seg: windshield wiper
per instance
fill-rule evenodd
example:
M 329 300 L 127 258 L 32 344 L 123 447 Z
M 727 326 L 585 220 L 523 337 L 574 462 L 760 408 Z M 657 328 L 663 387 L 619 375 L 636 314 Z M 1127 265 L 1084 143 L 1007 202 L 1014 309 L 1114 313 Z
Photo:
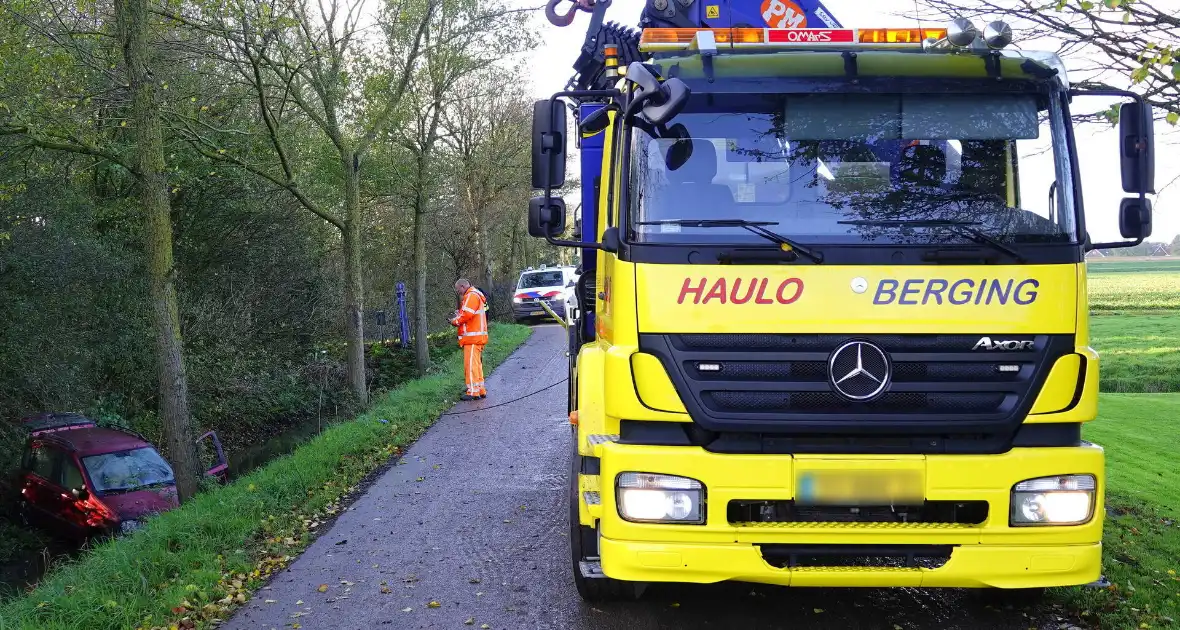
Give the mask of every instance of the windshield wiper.
M 977 221 L 940 220 L 936 219 L 915 219 L 911 220 L 897 219 L 895 220 L 846 220 L 838 221 L 837 224 L 852 225 L 890 227 L 945 227 L 954 230 L 961 230 L 972 236 L 976 240 L 986 243 L 995 249 L 1009 255 L 1019 263 L 1027 262 L 1026 258 L 1016 250 L 1006 245 L 994 237 L 975 227 L 982 224 Z
M 637 225 L 676 225 L 684 227 L 712 228 L 735 227 L 740 227 L 784 247 L 789 251 L 802 255 L 817 263 L 823 263 L 823 257 L 821 253 L 812 250 L 782 235 L 768 229 L 764 226 L 779 225 L 779 223 L 760 221 L 756 222 L 739 219 L 669 219 L 655 221 L 637 222 Z

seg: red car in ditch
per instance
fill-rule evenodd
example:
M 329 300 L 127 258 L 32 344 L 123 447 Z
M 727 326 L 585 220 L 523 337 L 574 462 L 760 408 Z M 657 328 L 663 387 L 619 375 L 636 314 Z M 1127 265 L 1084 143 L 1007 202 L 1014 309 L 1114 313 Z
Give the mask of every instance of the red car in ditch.
M 139 434 L 118 428 L 99 427 L 94 421 L 78 414 L 51 413 L 24 419 L 22 423 L 28 433 L 17 482 L 19 515 L 26 524 L 41 527 L 71 538 L 122 534 L 138 528 L 146 517 L 178 506 L 173 469 L 152 444 Z M 214 432 L 202 436 L 197 442 L 210 451 L 214 465 L 206 473 L 226 482 L 228 468 L 220 442 Z

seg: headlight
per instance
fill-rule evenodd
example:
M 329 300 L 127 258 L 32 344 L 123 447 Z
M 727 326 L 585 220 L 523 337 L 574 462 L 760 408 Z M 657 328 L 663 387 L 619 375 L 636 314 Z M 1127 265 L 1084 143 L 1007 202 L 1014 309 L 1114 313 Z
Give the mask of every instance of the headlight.
M 705 520 L 705 490 L 702 484 L 694 479 L 668 475 L 629 472 L 620 474 L 617 479 L 616 497 L 619 514 L 625 520 L 635 522 L 697 524 L 703 524 Z
M 1010 525 L 1015 526 L 1044 525 L 1076 525 L 1086 523 L 1092 518 L 1097 485 L 1094 475 L 1065 475 L 1026 480 L 1014 486 L 1011 495 Z
M 518 297 L 514 297 L 512 301 L 516 304 L 520 304 L 523 303 L 523 298 Z

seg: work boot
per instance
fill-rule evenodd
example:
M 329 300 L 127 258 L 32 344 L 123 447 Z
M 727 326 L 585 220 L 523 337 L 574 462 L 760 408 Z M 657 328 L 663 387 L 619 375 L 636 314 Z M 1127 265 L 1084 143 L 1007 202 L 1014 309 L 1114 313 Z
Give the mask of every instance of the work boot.
M 464 394 L 459 397 L 459 400 L 464 401 L 470 401 L 477 400 L 481 397 L 464 393 Z
M 486 392 L 484 393 L 479 394 L 478 398 L 481 399 L 486 399 L 487 395 Z

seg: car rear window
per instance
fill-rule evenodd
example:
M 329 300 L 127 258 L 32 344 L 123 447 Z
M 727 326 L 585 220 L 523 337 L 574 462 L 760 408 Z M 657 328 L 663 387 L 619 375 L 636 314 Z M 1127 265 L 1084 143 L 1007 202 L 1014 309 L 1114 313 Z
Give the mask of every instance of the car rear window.
M 135 490 L 147 486 L 175 484 L 173 471 L 169 465 L 152 446 L 83 457 L 83 464 L 98 494 L 105 494 Z

